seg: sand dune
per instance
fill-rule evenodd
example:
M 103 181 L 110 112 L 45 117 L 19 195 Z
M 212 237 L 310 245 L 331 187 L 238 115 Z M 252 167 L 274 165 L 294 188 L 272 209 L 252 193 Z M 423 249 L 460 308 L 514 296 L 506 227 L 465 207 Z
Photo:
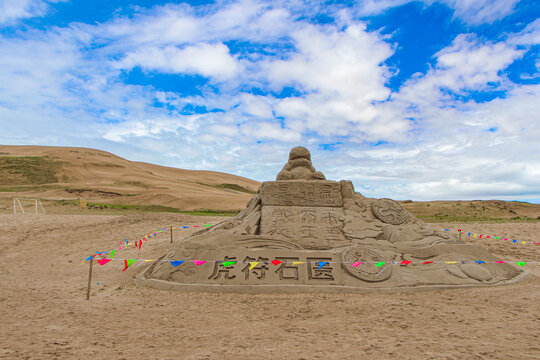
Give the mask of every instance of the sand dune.
M 82 148 L 34 146 L 0 146 L 0 160 L 4 159 L 0 172 L 0 185 L 4 190 L 10 190 L 23 196 L 31 196 L 52 199 L 71 199 L 84 198 L 90 201 L 119 204 L 140 204 L 169 206 L 184 210 L 206 209 L 223 210 L 242 209 L 259 186 L 258 182 L 238 176 L 218 172 L 177 169 L 140 162 L 133 162 L 104 151 Z M 11 193 L 4 196 L 15 196 Z

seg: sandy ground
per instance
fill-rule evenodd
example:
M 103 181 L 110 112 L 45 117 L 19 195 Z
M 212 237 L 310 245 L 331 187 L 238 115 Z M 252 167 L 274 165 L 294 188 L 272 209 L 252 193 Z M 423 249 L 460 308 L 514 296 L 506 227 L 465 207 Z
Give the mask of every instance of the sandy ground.
M 187 359 L 340 359 L 346 357 L 369 359 L 540 359 L 540 265 L 525 265 L 536 276 L 530 281 L 500 287 L 388 294 L 292 294 L 256 295 L 170 292 L 138 287 L 132 279 L 147 264 L 137 263 L 124 272 L 119 262 L 95 267 L 90 301 L 85 301 L 88 266 L 80 262 L 93 250 L 108 250 L 125 236 L 134 239 L 168 225 L 213 224 L 220 218 L 165 214 L 126 215 L 122 216 L 30 215 L 0 215 L 0 359 Z M 440 227 L 506 236 L 526 241 L 540 241 L 540 223 L 435 225 Z M 540 246 L 509 244 L 501 240 L 485 239 L 466 239 L 484 246 L 504 260 L 540 261 Z M 124 250 L 126 255 L 139 258 L 156 258 L 171 248 L 169 233 L 163 233 L 144 244 L 141 250 Z M 175 241 L 179 241 L 193 230 L 174 231 Z

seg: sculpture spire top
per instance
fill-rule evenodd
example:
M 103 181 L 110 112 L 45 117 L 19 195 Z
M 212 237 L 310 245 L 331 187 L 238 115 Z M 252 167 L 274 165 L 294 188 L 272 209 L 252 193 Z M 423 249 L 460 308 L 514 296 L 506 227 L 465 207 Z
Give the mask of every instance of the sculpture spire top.
M 309 150 L 303 147 L 299 146 L 292 149 L 289 154 L 289 159 L 275 179 L 279 180 L 326 180 L 324 175 L 320 172 L 316 171 L 312 164 Z

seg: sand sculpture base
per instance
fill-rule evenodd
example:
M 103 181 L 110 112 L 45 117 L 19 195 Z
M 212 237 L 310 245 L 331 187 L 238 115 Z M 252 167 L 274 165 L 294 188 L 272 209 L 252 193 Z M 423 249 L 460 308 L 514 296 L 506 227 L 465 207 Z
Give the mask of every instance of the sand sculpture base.
M 437 230 L 417 219 L 391 199 L 369 199 L 354 191 L 351 181 L 329 181 L 311 165 L 309 151 L 291 150 L 290 160 L 278 176 L 278 181 L 264 182 L 258 192 L 238 216 L 192 235 L 171 252 L 147 268 L 137 279 L 141 285 L 172 290 L 264 293 L 271 292 L 343 292 L 402 291 L 500 285 L 515 282 L 526 277 L 527 273 L 507 263 L 495 263 L 498 259 L 479 246 L 465 244 L 456 237 Z M 175 268 L 167 260 L 186 260 Z M 194 259 L 208 261 L 198 266 L 193 263 Z M 406 265 L 399 265 L 404 261 L 411 261 Z

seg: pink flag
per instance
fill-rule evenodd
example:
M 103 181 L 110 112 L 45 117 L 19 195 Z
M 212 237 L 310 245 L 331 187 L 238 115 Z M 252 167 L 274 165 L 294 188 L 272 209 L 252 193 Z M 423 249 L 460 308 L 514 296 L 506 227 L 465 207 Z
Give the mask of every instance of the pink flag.
M 357 267 L 361 264 L 363 263 L 361 262 L 354 262 L 354 263 L 350 265 L 353 267 Z
M 103 266 L 104 265 L 112 260 L 110 259 L 101 259 L 97 260 L 98 264 Z
M 207 262 L 205 261 L 197 260 L 193 260 L 193 263 L 197 266 L 199 266 Z

